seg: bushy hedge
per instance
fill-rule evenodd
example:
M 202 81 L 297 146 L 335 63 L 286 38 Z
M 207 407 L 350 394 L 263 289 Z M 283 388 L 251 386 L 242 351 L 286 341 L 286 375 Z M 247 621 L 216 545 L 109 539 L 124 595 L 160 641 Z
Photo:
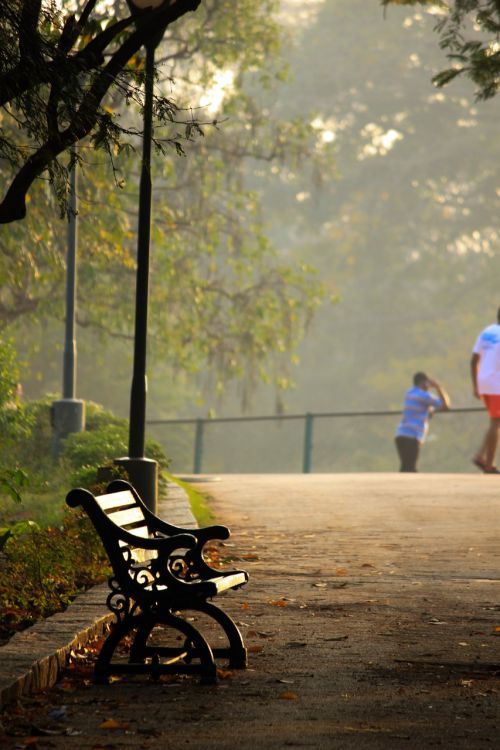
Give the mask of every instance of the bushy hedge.
M 62 485 L 69 489 L 69 485 L 91 487 L 96 485 L 98 470 L 105 465 L 111 469 L 114 459 L 128 454 L 128 420 L 116 416 L 99 405 L 91 402 L 86 403 L 86 422 L 85 431 L 71 434 L 62 444 L 59 458 L 54 460 L 52 454 L 51 406 L 54 398 L 49 396 L 43 399 L 24 403 L 20 401 L 6 409 L 0 403 L 0 425 L 7 425 L 0 446 L 0 467 L 20 467 L 28 474 L 30 490 L 37 491 L 58 490 Z M 167 469 L 169 462 L 161 446 L 156 440 L 147 439 L 146 444 L 146 456 L 158 461 L 161 469 Z M 123 475 L 123 470 L 116 468 L 117 475 Z
M 128 424 L 127 420 L 117 417 L 100 406 L 91 402 L 86 404 L 86 428 L 84 432 L 71 434 L 67 439 L 63 441 L 60 462 L 67 469 L 72 485 L 91 487 L 98 482 L 97 473 L 99 468 L 104 467 L 112 468 L 114 459 L 128 454 Z M 160 444 L 154 440 L 148 439 L 145 447 L 147 456 L 158 461 L 161 469 L 167 469 L 169 462 Z M 117 476 L 122 475 L 123 469 L 115 467 Z

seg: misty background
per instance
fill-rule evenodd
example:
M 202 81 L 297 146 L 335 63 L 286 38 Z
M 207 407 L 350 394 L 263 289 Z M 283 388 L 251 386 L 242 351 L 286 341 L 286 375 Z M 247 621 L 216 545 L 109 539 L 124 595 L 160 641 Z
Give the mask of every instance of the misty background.
M 432 12 L 414 8 L 391 8 L 385 15 L 376 0 L 330 0 L 295 3 L 282 3 L 282 21 L 290 35 L 282 56 L 289 69 L 288 80 L 267 90 L 252 91 L 262 108 L 284 119 L 306 114 L 335 148 L 335 167 L 318 178 L 298 168 L 276 176 L 272 165 L 247 159 L 247 184 L 259 194 L 266 233 L 281 255 L 316 267 L 327 294 L 300 347 L 291 376 L 296 385 L 280 394 L 279 408 L 286 413 L 398 410 L 415 371 L 424 369 L 447 388 L 454 408 L 478 406 L 470 391 L 469 356 L 478 332 L 495 318 L 500 299 L 498 288 L 498 226 L 496 218 L 500 186 L 497 181 L 499 101 L 475 102 L 471 84 L 457 80 L 444 89 L 435 89 L 430 78 L 447 64 L 433 29 L 436 19 Z M 304 430 L 303 420 L 241 424 L 216 423 L 206 428 L 203 461 L 205 471 L 301 471 Z M 314 428 L 313 471 L 393 471 L 398 467 L 392 440 L 398 417 L 317 419 Z M 175 377 L 157 361 L 149 369 L 148 419 L 276 414 L 276 389 L 259 385 L 244 411 L 237 386 L 221 395 L 211 389 L 209 376 Z M 84 329 L 78 333 L 78 397 L 97 402 L 123 416 L 128 416 L 132 355 L 130 343 Z M 421 460 L 422 471 L 473 471 L 470 461 L 486 424 L 486 414 L 436 415 Z M 22 382 L 28 397 L 60 392 L 63 334 L 62 324 L 44 323 L 34 336 L 20 330 L 15 339 L 23 361 Z M 191 472 L 194 426 L 150 426 L 171 457 L 173 472 Z

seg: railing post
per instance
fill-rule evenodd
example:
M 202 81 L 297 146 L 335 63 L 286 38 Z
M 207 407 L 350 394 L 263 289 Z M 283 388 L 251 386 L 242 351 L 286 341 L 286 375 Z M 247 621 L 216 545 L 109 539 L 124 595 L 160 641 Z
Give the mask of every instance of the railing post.
M 306 413 L 305 418 L 304 444 L 303 457 L 303 473 L 311 473 L 313 441 L 313 425 L 314 415 L 311 413 Z
M 194 450 L 194 463 L 193 474 L 200 474 L 201 472 L 203 453 L 203 446 L 204 424 L 205 420 L 199 417 L 196 421 L 195 439 Z

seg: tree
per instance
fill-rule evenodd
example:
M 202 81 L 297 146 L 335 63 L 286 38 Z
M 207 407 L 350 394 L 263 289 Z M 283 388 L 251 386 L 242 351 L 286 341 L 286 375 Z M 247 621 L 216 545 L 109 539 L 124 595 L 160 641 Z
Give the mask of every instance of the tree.
M 437 5 L 437 22 L 435 28 L 440 37 L 440 47 L 444 50 L 452 64 L 449 68 L 443 70 L 433 77 L 433 82 L 438 86 L 444 86 L 456 78 L 462 76 L 470 79 L 476 87 L 476 97 L 483 100 L 495 97 L 500 85 L 500 3 L 496 0 L 449 0 L 438 3 L 433 0 L 382 0 L 382 5 Z
M 185 16 L 167 36 L 157 52 L 158 68 L 156 91 L 176 86 L 176 101 L 181 111 L 199 103 L 200 92 L 216 90 L 219 71 L 231 71 L 231 84 L 222 111 L 205 118 L 222 120 L 220 128 L 207 128 L 204 137 L 190 142 L 188 158 L 166 158 L 160 132 L 153 155 L 154 176 L 149 338 L 151 343 L 149 361 L 167 363 L 178 371 L 209 374 L 219 392 L 229 380 L 241 379 L 243 401 L 247 398 L 250 386 L 260 379 L 285 388 L 289 382 L 290 357 L 321 299 L 322 287 L 312 269 L 280 259 L 265 236 L 258 191 L 249 188 L 247 175 L 257 168 L 278 180 L 293 165 L 301 164 L 317 173 L 327 154 L 318 150 L 318 131 L 297 118 L 281 122 L 256 106 L 250 92 L 281 78 L 281 64 L 275 57 L 283 34 L 273 16 L 274 0 L 206 0 L 200 16 Z M 106 338 L 131 340 L 135 267 L 135 230 L 138 166 L 135 148 L 139 138 L 128 127 L 127 141 L 132 147 L 113 151 L 111 161 L 95 151 L 87 138 L 81 145 L 79 290 L 78 321 L 83 328 L 100 332 Z M 5 239 L 8 252 L 0 266 L 0 327 L 17 322 L 20 330 L 27 331 L 22 319 L 29 313 L 32 322 L 50 316 L 62 318 L 65 233 L 63 224 L 45 219 L 54 210 L 46 182 L 39 180 L 32 186 L 27 219 L 14 224 Z M 141 119 L 133 104 L 127 109 L 118 90 L 107 101 L 119 123 Z M 136 56 L 136 71 L 141 69 L 141 55 Z M 109 190 L 115 180 L 122 189 Z
M 55 4 L 37 0 L 14 0 L 0 6 L 0 104 L 3 110 L 0 122 L 0 158 L 7 160 L 15 174 L 0 205 L 0 223 L 7 223 L 23 218 L 26 213 L 26 195 L 35 179 L 47 171 L 63 206 L 66 200 L 67 167 L 58 159 L 70 146 L 85 137 L 90 137 L 94 145 L 110 150 L 119 146 L 126 129 L 120 125 L 104 104 L 105 97 L 114 89 L 119 89 L 122 97 L 136 99 L 138 71 L 134 59 L 146 42 L 164 31 L 185 14 L 198 8 L 201 0 L 167 0 L 157 10 L 147 9 L 142 13 L 138 24 L 130 14 L 117 21 L 109 22 L 97 0 L 87 0 L 80 15 L 59 11 Z M 156 117 L 165 124 L 175 124 L 177 108 L 167 97 L 156 98 Z M 16 123 L 24 139 L 20 142 L 7 127 L 10 122 Z M 172 138 L 179 149 L 179 140 L 176 133 Z

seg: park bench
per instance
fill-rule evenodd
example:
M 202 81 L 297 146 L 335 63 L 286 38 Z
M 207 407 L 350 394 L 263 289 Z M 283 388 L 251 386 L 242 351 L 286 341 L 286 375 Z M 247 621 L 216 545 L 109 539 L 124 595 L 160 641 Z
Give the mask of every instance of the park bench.
M 217 681 L 216 658 L 228 659 L 231 668 L 245 668 L 247 653 L 239 630 L 232 618 L 207 599 L 244 585 L 249 578 L 245 571 L 224 571 L 213 568 L 205 561 L 203 549 L 207 541 L 228 539 L 229 529 L 218 525 L 203 528 L 183 529 L 165 522 L 149 511 L 131 484 L 123 480 L 115 480 L 108 485 L 106 494 L 97 496 L 84 489 L 72 489 L 65 500 L 70 507 L 82 506 L 100 537 L 114 571 L 108 581 L 110 589 L 106 603 L 116 618 L 95 662 L 95 682 L 106 683 L 111 675 L 121 673 L 148 674 L 156 680 L 163 674 L 198 673 L 202 683 L 211 684 Z M 224 638 L 224 645 L 212 648 L 206 637 L 194 623 L 195 618 L 186 616 L 185 611 L 205 614 Z M 158 626 L 163 626 L 162 633 L 172 635 L 168 645 L 158 641 Z M 128 649 L 128 658 L 123 656 L 124 644 Z

